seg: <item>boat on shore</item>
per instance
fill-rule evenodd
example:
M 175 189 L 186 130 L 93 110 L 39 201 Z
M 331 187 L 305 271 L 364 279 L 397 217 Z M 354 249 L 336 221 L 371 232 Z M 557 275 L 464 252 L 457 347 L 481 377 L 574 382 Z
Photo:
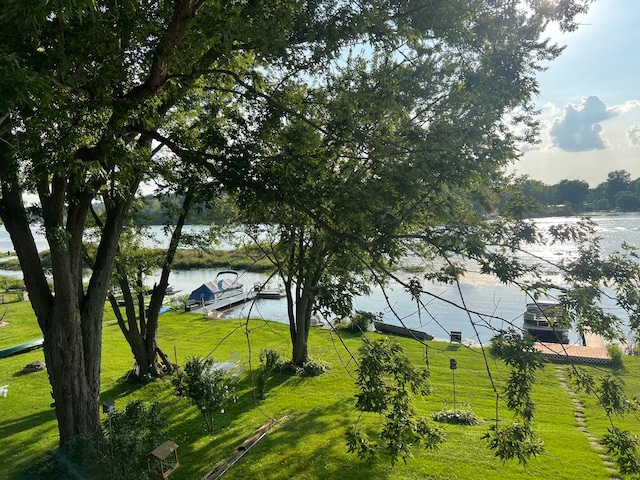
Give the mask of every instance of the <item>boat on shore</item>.
M 527 303 L 523 318 L 523 329 L 540 342 L 566 344 L 570 344 L 569 333 L 569 328 L 557 326 L 558 320 L 558 310 L 560 307 L 557 302 L 541 301 L 533 303 Z
M 381 333 L 393 334 L 417 339 L 422 340 L 433 340 L 434 336 L 425 332 L 396 325 L 380 322 L 375 321 L 374 326 L 375 330 Z
M 0 350 L 0 358 L 3 358 L 22 353 L 38 348 L 42 347 L 44 342 L 43 338 L 33 340 Z

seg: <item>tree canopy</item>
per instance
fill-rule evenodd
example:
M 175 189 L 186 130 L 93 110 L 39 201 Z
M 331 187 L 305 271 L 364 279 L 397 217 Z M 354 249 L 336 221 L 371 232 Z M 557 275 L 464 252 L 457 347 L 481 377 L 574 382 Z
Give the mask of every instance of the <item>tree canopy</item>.
M 172 0 L 143 3 L 131 0 L 57 0 L 36 3 L 7 0 L 0 6 L 0 183 L 0 216 L 13 240 L 36 317 L 45 337 L 44 348 L 63 448 L 75 436 L 98 430 L 102 315 L 123 227 L 142 181 L 177 185 L 177 172 L 200 185 L 259 191 L 267 209 L 283 199 L 328 234 L 320 240 L 334 242 L 353 234 L 351 245 L 369 244 L 377 255 L 396 256 L 395 243 L 386 240 L 421 224 L 436 253 L 444 246 L 439 241 L 456 242 L 455 235 L 440 235 L 432 228 L 444 218 L 460 218 L 467 193 L 483 191 L 514 156 L 515 141 L 535 136 L 531 99 L 537 90 L 535 75 L 545 61 L 552 59 L 562 50 L 544 38 L 545 27 L 554 22 L 567 31 L 576 27 L 575 16 L 586 9 L 590 0 L 543 1 L 477 0 L 336 2 L 332 0 L 259 2 L 249 1 Z M 88 284 L 83 286 L 84 238 L 93 201 L 103 202 L 102 228 Z M 53 284 L 47 282 L 29 226 L 34 212 L 40 218 L 51 251 Z M 304 172 L 327 176 L 316 188 Z M 38 198 L 33 206 L 24 203 L 26 193 Z M 511 129 L 516 124 L 525 128 L 520 136 Z

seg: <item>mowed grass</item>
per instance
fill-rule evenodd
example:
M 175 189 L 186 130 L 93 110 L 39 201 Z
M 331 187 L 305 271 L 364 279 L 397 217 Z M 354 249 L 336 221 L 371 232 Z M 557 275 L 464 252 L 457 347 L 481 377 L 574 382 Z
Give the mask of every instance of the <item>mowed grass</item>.
M 277 349 L 285 359 L 290 355 L 288 326 L 273 322 L 207 319 L 197 314 L 177 312 L 162 315 L 159 330 L 160 346 L 171 359 L 183 365 L 187 356 L 211 356 L 223 361 L 236 351 L 248 366 L 235 391 L 239 399 L 216 418 L 216 433 L 207 435 L 200 414 L 185 400 L 175 396 L 169 380 L 158 380 L 142 386 L 121 381 L 133 364 L 133 356 L 108 308 L 104 323 L 101 399 L 114 398 L 119 409 L 134 399 L 159 402 L 168 420 L 167 438 L 178 444 L 180 467 L 170 476 L 171 480 L 200 479 L 218 463 L 232 456 L 240 444 L 269 419 L 284 419 L 227 472 L 226 479 L 505 479 L 609 479 L 611 475 L 584 433 L 577 428 L 571 396 L 560 386 L 555 365 L 546 365 L 534 390 L 537 407 L 535 431 L 545 442 L 547 453 L 530 461 L 526 467 L 514 462 L 504 463 L 494 457 L 482 437 L 496 418 L 496 397 L 487 373 L 488 367 L 499 390 L 509 373 L 503 364 L 483 356 L 480 350 L 429 341 L 429 348 L 409 339 L 397 339 L 416 366 L 423 368 L 428 360 L 434 394 L 415 400 L 416 411 L 425 416 L 453 406 L 453 372 L 448 368 L 451 357 L 458 361 L 455 373 L 457 408 L 471 408 L 483 422 L 475 426 L 440 425 L 448 440 L 435 452 L 415 447 L 413 460 L 391 467 L 384 454 L 377 463 L 364 461 L 346 453 L 344 432 L 356 421 L 354 376 L 356 363 L 334 333 L 314 328 L 309 337 L 311 357 L 332 366 L 327 374 L 312 378 L 277 376 L 269 381 L 267 400 L 258 401 L 254 398 L 249 367 L 260 368 L 258 356 L 262 348 Z M 36 359 L 43 360 L 42 350 L 38 350 L 0 360 L 0 385 L 9 384 L 8 396 L 0 399 L 0 478 L 15 479 L 38 478 L 37 465 L 57 446 L 57 426 L 46 372 L 22 374 L 22 366 Z M 28 302 L 6 305 L 8 326 L 0 327 L 0 349 L 41 336 Z M 640 358 L 624 357 L 626 370 L 617 373 L 626 379 L 630 397 L 640 392 Z M 600 436 L 608 427 L 597 405 L 589 398 L 582 396 L 588 428 Z M 342 340 L 351 352 L 356 354 L 362 338 L 345 333 Z M 380 425 L 378 418 L 369 414 L 360 420 L 366 430 Z M 499 422 L 508 422 L 512 417 L 501 402 L 498 413 Z M 624 419 L 624 426 L 640 432 L 636 420 Z M 382 338 L 379 334 L 369 333 L 371 339 Z

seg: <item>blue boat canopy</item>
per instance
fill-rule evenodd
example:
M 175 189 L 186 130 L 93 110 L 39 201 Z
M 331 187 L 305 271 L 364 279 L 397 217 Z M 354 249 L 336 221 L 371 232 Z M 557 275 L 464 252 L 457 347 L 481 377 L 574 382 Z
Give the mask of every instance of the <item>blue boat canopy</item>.
M 242 290 L 243 285 L 237 282 L 238 273 L 234 271 L 223 271 L 218 273 L 215 280 L 203 284 L 199 287 L 192 291 L 188 299 L 189 301 L 204 302 L 211 302 L 218 298 L 223 292 Z M 224 275 L 235 275 L 234 279 L 226 277 Z

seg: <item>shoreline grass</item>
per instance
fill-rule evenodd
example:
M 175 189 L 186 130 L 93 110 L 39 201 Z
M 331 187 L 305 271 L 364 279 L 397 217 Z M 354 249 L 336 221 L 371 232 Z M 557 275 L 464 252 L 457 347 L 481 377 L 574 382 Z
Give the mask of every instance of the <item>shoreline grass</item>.
M 216 419 L 216 433 L 207 435 L 200 414 L 186 400 L 176 397 L 167 378 L 139 386 L 120 381 L 133 364 L 131 352 L 108 308 L 104 319 L 101 399 L 114 398 L 118 410 L 134 399 L 159 402 L 169 422 L 167 439 L 179 444 L 180 467 L 170 476 L 171 480 L 200 479 L 218 463 L 230 457 L 240 444 L 269 419 L 287 417 L 228 472 L 224 479 L 316 479 L 320 478 L 379 479 L 489 479 L 502 478 L 609 479 L 611 475 L 583 432 L 577 428 L 571 396 L 560 386 L 555 365 L 546 364 L 533 391 L 538 406 L 533 430 L 545 441 L 547 453 L 531 460 L 527 466 L 497 460 L 481 438 L 495 418 L 495 397 L 480 350 L 429 341 L 428 357 L 434 394 L 414 402 L 419 413 L 425 416 L 453 406 L 452 376 L 448 359 L 457 359 L 456 381 L 457 407 L 471 409 L 482 422 L 477 426 L 438 425 L 448 439 L 436 452 L 415 449 L 415 458 L 392 469 L 384 455 L 378 463 L 364 462 L 346 453 L 344 433 L 356 420 L 354 372 L 355 364 L 333 333 L 315 328 L 310 334 L 310 356 L 331 365 L 331 369 L 321 377 L 303 378 L 278 375 L 268 382 L 266 400 L 255 402 L 248 367 L 237 387 L 238 400 Z M 57 429 L 46 372 L 22 374 L 21 367 L 44 356 L 38 350 L 0 360 L 0 385 L 9 384 L 8 397 L 0 397 L 0 460 L 3 466 L 3 479 L 39 479 L 37 468 L 43 458 L 57 446 Z M 287 325 L 252 319 L 244 329 L 244 320 L 211 320 L 196 314 L 174 311 L 160 316 L 159 346 L 181 366 L 189 355 L 207 356 L 225 361 L 234 352 L 258 369 L 261 348 L 276 349 L 287 359 L 291 352 Z M 0 348 L 41 336 L 28 301 L 6 305 L 8 326 L 0 327 Z M 640 358 L 624 356 L 625 370 L 617 371 L 627 382 L 629 397 L 640 392 Z M 582 397 L 588 427 L 599 436 L 607 430 L 599 409 L 589 397 Z M 425 365 L 425 347 L 409 339 L 397 339 L 415 365 Z M 488 361 L 499 389 L 508 373 L 502 362 Z M 360 345 L 360 336 L 342 332 L 344 342 L 354 354 Z M 510 413 L 501 404 L 499 413 L 500 421 L 510 422 Z M 371 428 L 378 422 L 374 415 L 362 420 Z M 623 426 L 638 430 L 634 420 L 623 419 Z M 368 337 L 379 338 L 373 331 Z

